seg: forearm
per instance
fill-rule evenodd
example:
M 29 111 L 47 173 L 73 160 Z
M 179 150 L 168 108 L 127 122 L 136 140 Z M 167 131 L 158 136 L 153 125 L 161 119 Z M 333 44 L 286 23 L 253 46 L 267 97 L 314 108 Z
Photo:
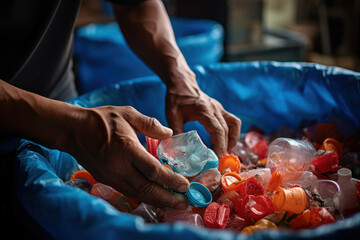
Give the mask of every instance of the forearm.
M 120 27 L 128 43 L 134 52 L 152 69 L 157 73 L 167 86 L 169 92 L 172 89 L 181 89 L 184 94 L 188 93 L 193 95 L 197 95 L 198 88 L 194 74 L 188 66 L 176 43 L 171 24 L 165 9 L 161 1 L 157 0 L 149 0 L 137 5 L 114 5 L 115 14 Z
M 82 109 L 78 107 L 62 102 L 49 99 L 20 89 L 6 83 L 0 80 L 0 131 L 37 142 L 51 148 L 57 148 L 65 151 L 69 150 L 70 143 L 69 142 L 70 136 L 73 132 L 72 130 L 76 125 L 82 114 Z

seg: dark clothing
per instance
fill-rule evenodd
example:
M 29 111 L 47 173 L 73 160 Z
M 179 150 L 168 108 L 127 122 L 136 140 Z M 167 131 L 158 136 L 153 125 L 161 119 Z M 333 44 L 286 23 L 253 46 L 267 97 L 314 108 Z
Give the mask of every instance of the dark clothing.
M 72 33 L 80 2 L 80 0 L 14 0 L 10 1 L 1 1 L 0 6 L 0 78 L 15 86 L 38 94 L 44 96 L 60 100 L 67 100 L 74 96 L 76 92 L 73 74 L 71 72 L 70 60 L 72 53 Z

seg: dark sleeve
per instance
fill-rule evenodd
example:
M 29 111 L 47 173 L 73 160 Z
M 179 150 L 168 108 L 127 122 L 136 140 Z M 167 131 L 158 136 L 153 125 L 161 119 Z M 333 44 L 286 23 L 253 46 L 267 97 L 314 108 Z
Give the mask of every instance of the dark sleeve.
M 110 2 L 115 4 L 119 4 L 130 5 L 140 3 L 145 1 L 147 0 L 106 0 L 104 1 Z

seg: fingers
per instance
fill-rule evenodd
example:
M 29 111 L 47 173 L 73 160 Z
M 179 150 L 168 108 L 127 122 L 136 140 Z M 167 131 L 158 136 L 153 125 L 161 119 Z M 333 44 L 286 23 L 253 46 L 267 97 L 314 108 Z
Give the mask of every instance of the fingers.
M 174 135 L 179 134 L 184 132 L 184 127 L 183 129 L 184 123 L 184 121 L 182 116 L 183 115 L 174 108 L 173 108 L 166 111 L 166 116 L 169 126 L 173 131 L 173 133 Z
M 163 166 L 161 164 L 158 160 L 151 155 L 143 148 L 142 148 L 135 152 L 134 151 L 135 156 L 133 158 L 132 164 L 148 179 L 154 182 L 171 189 L 177 192 L 184 193 L 189 188 L 189 183 L 187 179 L 183 176 L 170 170 Z
M 127 107 L 127 111 L 123 112 L 123 116 L 126 121 L 135 129 L 135 131 L 147 136 L 158 139 L 164 139 L 172 136 L 173 135 L 173 131 L 171 129 L 164 126 L 155 118 L 152 118 L 144 115 L 139 112 L 135 109 L 131 107 Z
M 229 129 L 228 136 L 228 152 L 231 152 L 232 148 L 235 146 L 237 141 L 239 140 L 241 132 L 241 120 L 233 115 L 225 111 L 224 110 L 223 115 L 224 119 L 226 122 Z

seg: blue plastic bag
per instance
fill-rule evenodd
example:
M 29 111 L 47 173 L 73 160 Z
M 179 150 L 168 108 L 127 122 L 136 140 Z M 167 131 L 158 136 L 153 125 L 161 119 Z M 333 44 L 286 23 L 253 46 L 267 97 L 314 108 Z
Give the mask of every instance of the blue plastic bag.
M 80 92 L 86 92 L 127 79 L 155 75 L 131 50 L 128 46 L 117 24 L 118 23 L 112 22 L 113 23 L 93 24 L 79 28 L 75 33 L 74 42 L 74 51 L 76 59 Z M 205 64 L 218 62 L 223 54 L 223 42 L 224 34 L 222 26 L 215 22 L 208 20 L 204 20 L 177 18 L 172 18 L 171 21 L 177 43 L 187 62 L 191 66 L 198 64 Z
M 179 223 L 173 224 L 146 224 L 140 218 L 118 211 L 103 200 L 90 195 L 83 191 L 65 185 L 61 179 L 66 180 L 72 172 L 78 170 L 79 166 L 74 158 L 65 153 L 48 149 L 23 140 L 18 149 L 18 169 L 19 183 L 18 194 L 20 202 L 32 217 L 53 237 L 59 239 L 182 239 L 324 239 L 343 239 L 360 234 L 360 213 L 354 215 L 341 222 L 301 231 L 260 232 L 247 236 L 224 230 L 199 229 Z M 203 91 L 219 100 L 227 110 L 242 118 L 245 133 L 253 123 L 260 126 L 267 132 L 275 131 L 284 124 L 297 127 L 302 119 L 314 119 L 320 122 L 336 122 L 340 129 L 346 129 L 350 134 L 360 127 L 360 73 L 350 71 L 334 67 L 327 67 L 315 64 L 264 62 L 252 62 L 250 63 L 222 63 L 194 67 L 198 82 Z M 144 114 L 158 118 L 166 126 L 164 111 L 165 87 L 157 77 L 149 77 L 119 83 L 84 95 L 70 101 L 71 103 L 87 107 L 106 105 L 131 105 Z M 204 142 L 209 142 L 209 137 L 198 123 L 187 125 L 188 129 L 196 129 L 202 133 Z

